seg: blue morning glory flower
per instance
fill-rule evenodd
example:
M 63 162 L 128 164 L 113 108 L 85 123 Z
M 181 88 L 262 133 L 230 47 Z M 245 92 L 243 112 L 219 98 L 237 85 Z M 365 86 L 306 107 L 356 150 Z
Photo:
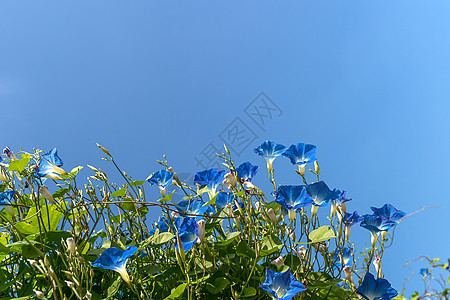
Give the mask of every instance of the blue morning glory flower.
M 331 209 L 331 214 L 329 215 L 333 216 L 339 204 L 349 201 L 351 201 L 351 199 L 346 198 L 346 191 L 341 191 L 335 188 L 334 190 L 333 188 L 333 192 L 335 192 L 339 194 L 339 197 L 330 201 Z
M 280 144 L 275 143 L 267 140 L 258 147 L 254 149 L 254 152 L 261 156 L 262 156 L 266 159 L 269 172 L 271 172 L 272 168 L 273 161 L 279 156 L 280 156 L 286 151 L 286 147 Z
M 282 273 L 279 273 L 266 268 L 266 277 L 264 282 L 260 286 L 260 288 L 268 292 L 272 295 L 274 299 L 281 300 L 290 300 L 296 295 L 301 292 L 306 290 L 305 286 L 301 283 L 291 274 L 290 269 Z
M 216 197 L 215 203 L 218 207 L 222 209 L 229 203 L 234 204 L 233 197 L 231 194 L 224 192 L 219 192 L 217 196 Z
M 218 171 L 218 170 L 214 168 L 212 169 L 206 170 L 199 172 L 196 173 L 194 177 L 194 184 L 197 184 L 201 186 L 206 186 L 208 187 L 210 199 L 215 195 L 217 187 L 219 186 L 224 178 L 225 174 L 225 170 L 222 170 Z
M 335 262 L 335 266 L 340 269 L 344 267 L 345 266 L 351 266 L 353 261 L 352 256 L 352 249 L 345 247 L 342 250 L 342 257 L 338 254 L 340 254 L 339 251 L 336 250 L 333 257 L 333 261 Z
M 196 221 L 195 218 L 192 218 L 186 217 L 181 224 L 178 229 L 178 234 L 180 238 L 184 251 L 185 252 L 189 251 L 195 243 L 197 241 L 199 232 L 198 230 L 198 226 Z M 178 243 L 176 246 L 177 250 L 178 248 Z
M 157 172 L 153 173 L 149 179 L 147 181 L 152 185 L 156 185 L 159 187 L 162 197 L 165 197 L 165 189 L 172 181 L 174 174 L 175 173 L 165 170 L 166 169 L 162 169 Z
M 346 216 L 342 219 L 342 221 L 345 226 L 345 234 L 347 240 L 349 238 L 350 230 L 351 226 L 355 225 L 357 223 L 362 221 L 363 219 L 357 212 L 357 211 L 352 212 L 354 213 L 345 213 Z
M 396 208 L 389 204 L 385 204 L 383 207 L 379 208 L 371 207 L 371 208 L 375 215 L 381 216 L 382 217 L 390 221 L 392 221 L 396 222 L 403 218 L 403 217 L 407 214 L 402 211 L 396 209 Z
M 67 172 L 61 168 L 60 168 L 63 164 L 62 160 L 58 157 L 57 150 L 58 149 L 54 148 L 45 154 L 40 157 L 39 165 L 36 174 L 39 177 L 44 177 L 56 180 L 60 180 L 62 178 L 57 174 L 67 174 Z
M 276 192 L 276 197 L 275 201 L 289 210 L 295 210 L 308 205 L 312 203 L 313 199 L 309 196 L 304 185 L 296 186 L 287 185 L 285 186 L 279 186 Z
M 298 165 L 304 165 L 306 164 L 317 160 L 316 155 L 317 146 L 311 145 L 312 144 L 296 143 L 298 144 L 291 145 L 282 155 L 290 159 L 290 160 L 293 165 L 297 164 Z
M 362 216 L 363 219 L 360 225 L 361 226 L 367 229 L 371 232 L 372 237 L 371 242 L 372 240 L 372 247 L 374 247 L 378 238 L 378 234 L 383 231 L 387 231 L 398 223 L 384 219 L 380 216 L 374 215 L 369 215 L 367 214 Z
M 251 184 L 252 178 L 256 175 L 258 168 L 258 166 L 254 166 L 249 162 L 243 162 L 236 170 L 238 178 L 240 178 L 241 182 L 245 184 L 250 184 L 250 187 L 254 186 Z
M 126 270 L 126 264 L 128 259 L 138 251 L 138 248 L 135 246 L 129 246 L 124 250 L 120 250 L 114 247 L 111 247 L 103 251 L 99 258 L 92 263 L 92 265 L 100 268 L 112 270 L 118 272 L 121 276 L 125 282 L 130 283 L 130 279 L 128 274 Z
M 15 193 L 15 191 L 11 190 L 7 190 L 7 191 L 0 193 L 0 206 L 3 206 L 6 212 L 7 211 L 10 215 L 14 216 L 15 213 L 13 209 L 10 204 L 13 200 L 13 197 Z
M 419 274 L 423 276 L 423 277 L 427 277 L 427 276 L 431 275 L 431 274 L 428 268 L 421 268 Z
M 398 292 L 392 288 L 390 283 L 385 279 L 381 278 L 375 279 L 371 273 L 366 273 L 361 286 L 357 289 L 357 293 L 365 299 L 370 300 L 388 300 L 393 298 L 397 296 Z
M 313 203 L 312 210 L 312 216 L 313 214 L 314 216 L 318 209 L 318 207 L 323 207 L 327 206 L 330 201 L 333 200 L 338 199 L 340 195 L 339 193 L 335 191 L 331 191 L 328 187 L 323 181 L 320 181 L 306 186 L 306 189 L 309 195 L 312 199 L 313 200 L 312 205 Z
M 210 205 L 206 206 L 202 206 L 206 203 L 198 199 L 192 199 L 190 200 L 186 200 L 180 201 L 177 205 L 177 209 L 182 216 L 191 215 L 202 215 L 209 210 L 212 210 Z

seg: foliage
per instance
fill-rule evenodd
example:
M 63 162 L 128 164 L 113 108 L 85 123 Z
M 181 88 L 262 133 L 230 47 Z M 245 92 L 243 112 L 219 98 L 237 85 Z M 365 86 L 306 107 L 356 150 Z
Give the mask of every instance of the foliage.
M 266 194 L 251 182 L 259 169 L 247 162 L 236 167 L 227 148 L 224 154 L 218 154 L 227 170 L 205 170 L 195 174 L 196 187 L 182 182 L 165 158 L 160 162 L 162 170 L 154 172 L 145 180 L 136 180 L 120 169 L 109 151 L 98 145 L 106 155 L 104 159 L 116 167 L 123 180 L 122 185 L 111 182 L 105 172 L 99 168 L 87 165 L 92 172 L 83 188 L 76 182 L 81 166 L 66 172 L 56 150 L 12 153 L 9 148 L 5 149 L 6 159 L 1 162 L 0 210 L 0 299 L 20 298 L 77 299 L 272 299 L 370 299 L 373 292 L 363 280 L 368 272 L 374 271 L 377 285 L 387 286 L 381 267 L 388 230 L 402 220 L 382 213 L 360 217 L 357 213 L 347 213 L 347 199 L 344 191 L 330 189 L 320 178 L 315 146 L 299 143 L 287 148 L 278 144 L 266 141 L 254 151 L 266 159 L 269 179 L 273 187 L 273 193 Z M 291 159 L 303 184 L 296 186 L 278 186 L 275 180 L 274 159 L 284 157 Z M 350 238 L 350 227 L 362 220 L 371 233 L 372 243 L 361 263 L 356 264 L 355 247 Z M 161 207 L 162 214 L 158 222 L 148 222 L 147 216 L 153 207 Z M 323 221 L 316 213 L 330 203 L 331 215 Z M 171 186 L 185 194 L 182 202 L 173 200 L 174 191 L 165 193 Z M 314 168 L 309 170 L 315 181 L 307 184 L 306 163 L 314 163 Z M 44 184 L 46 180 L 52 181 L 56 187 L 52 194 Z M 378 212 L 400 212 L 391 206 Z M 158 185 L 160 197 L 155 197 L 157 189 L 149 184 Z M 389 290 L 389 298 L 396 296 L 396 291 Z

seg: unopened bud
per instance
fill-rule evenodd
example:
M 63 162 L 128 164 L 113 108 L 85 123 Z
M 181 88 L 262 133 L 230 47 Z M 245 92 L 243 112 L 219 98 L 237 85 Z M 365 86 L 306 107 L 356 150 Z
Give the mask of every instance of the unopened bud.
M 88 300 L 92 299 L 92 295 L 88 290 L 85 295 L 85 296 Z
M 228 172 L 230 173 L 225 174 L 224 178 L 223 183 L 227 188 L 229 190 L 233 190 L 231 189 L 235 188 L 237 182 L 236 177 L 233 172 Z
M 314 164 L 315 172 L 318 176 L 320 173 L 320 168 L 318 162 L 319 161 L 314 161 Z
M 373 264 L 375 267 L 377 273 L 377 277 L 380 277 L 381 273 L 381 261 L 380 257 L 376 256 L 374 260 L 373 259 Z
M 176 238 L 177 240 L 178 251 L 181 259 L 184 264 L 185 261 L 185 253 L 182 242 L 181 243 L 181 239 L 179 235 L 177 234 Z
M 205 235 L 205 227 L 206 223 L 205 220 L 202 219 L 197 222 L 198 228 L 198 236 L 201 241 L 204 239 Z
M 36 296 L 36 298 L 41 299 L 45 298 L 45 296 L 43 292 L 35 289 L 33 290 Z
M 66 243 L 69 251 L 72 255 L 75 255 L 76 250 L 76 246 L 75 241 L 72 237 L 66 239 Z
M 18 160 L 17 159 L 17 158 L 12 151 L 11 151 L 9 147 L 5 147 L 3 151 L 6 156 L 12 161 Z
M 306 164 L 300 164 L 302 165 L 298 165 L 299 170 L 299 174 L 303 177 L 304 177 Z
M 275 212 L 271 207 L 267 212 L 268 215 L 270 219 L 273 223 L 277 223 L 277 218 L 275 214 Z
M 179 213 L 175 211 L 171 211 L 171 214 L 172 218 L 178 218 L 179 217 Z
M 298 252 L 300 256 L 304 257 L 306 254 L 306 250 L 304 246 L 300 246 L 298 249 Z
M 50 267 L 50 263 L 48 259 L 48 256 L 45 256 L 44 259 L 44 264 L 46 267 Z
M 66 281 L 68 280 L 65 281 L 68 287 L 71 288 L 75 285 L 74 284 L 72 281 Z
M 350 281 L 352 280 L 351 271 L 349 266 L 345 266 L 343 269 L 343 271 L 347 279 Z
M 277 267 L 278 268 L 282 266 L 283 264 L 284 266 L 284 258 L 281 256 L 278 257 L 278 258 L 272 261 L 272 263 L 276 265 Z
M 49 191 L 47 187 L 45 185 L 41 185 L 39 188 L 39 191 L 40 193 L 45 199 L 54 204 L 56 203 L 52 195 Z

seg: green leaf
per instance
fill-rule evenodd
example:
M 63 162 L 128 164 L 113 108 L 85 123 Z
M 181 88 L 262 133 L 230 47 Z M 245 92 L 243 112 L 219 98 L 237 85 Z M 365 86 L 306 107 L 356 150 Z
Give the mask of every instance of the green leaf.
M 164 244 L 171 240 L 175 237 L 175 235 L 169 232 L 162 232 L 152 240 L 153 244 L 155 246 Z
M 216 294 L 220 292 L 226 288 L 230 283 L 229 280 L 223 277 L 219 277 L 221 278 L 216 278 L 214 282 L 214 285 L 210 283 L 207 284 L 206 287 L 208 291 L 212 294 Z
M 241 232 L 236 231 L 238 232 L 231 232 L 227 234 L 226 235 L 226 240 L 220 241 L 215 243 L 215 246 L 218 247 L 223 247 L 228 245 L 234 241 L 241 233 Z
M 30 161 L 30 157 L 27 157 L 12 161 L 11 161 L 8 167 L 8 171 L 19 171 L 19 172 L 23 170 L 29 162 Z
M 173 300 L 179 298 L 184 292 L 187 285 L 187 283 L 180 284 L 177 288 L 173 289 L 172 293 L 167 297 L 163 300 Z
M 127 188 L 127 186 L 125 186 L 125 187 L 112 193 L 111 196 L 114 197 L 122 197 L 126 194 Z
M 118 291 L 120 287 L 122 280 L 121 281 L 121 276 L 117 276 L 117 278 L 109 283 L 109 285 L 107 289 L 107 298 L 110 298 L 114 296 Z
M 333 231 L 330 226 L 326 225 L 318 228 L 312 231 L 309 235 L 310 242 L 296 242 L 296 244 L 308 244 L 326 241 L 332 238 L 336 237 Z
M 246 257 L 253 258 L 253 260 L 256 256 L 255 251 L 248 246 L 247 242 L 243 241 L 240 241 L 236 247 L 236 253 L 237 255 Z
M 277 236 L 271 235 L 269 236 L 265 236 L 262 242 L 262 245 L 261 250 L 259 254 L 261 257 L 266 256 L 278 251 L 279 250 L 283 247 L 283 245 L 281 241 Z
M 233 194 L 238 197 L 244 195 L 245 194 L 245 190 L 241 190 L 243 191 L 240 191 L 236 193 Z
M 123 210 L 128 211 L 134 211 L 136 210 L 136 206 L 134 202 L 129 202 L 134 200 L 131 200 L 133 199 L 126 197 L 128 198 L 123 198 L 124 201 L 128 201 L 120 203 L 120 206 Z
M 243 292 L 242 296 L 245 297 L 251 297 L 256 295 L 257 291 L 254 287 L 246 287 Z
M 143 185 L 146 181 L 134 181 L 129 184 L 131 186 L 139 186 Z
M 71 188 L 62 188 L 58 190 L 53 193 L 53 197 L 55 198 L 59 198 L 64 196 L 65 194 L 71 190 Z
M 171 193 L 163 198 L 162 198 L 157 201 L 161 202 L 164 202 L 171 201 L 173 195 L 175 191 L 174 189 L 172 192 L 173 193 Z

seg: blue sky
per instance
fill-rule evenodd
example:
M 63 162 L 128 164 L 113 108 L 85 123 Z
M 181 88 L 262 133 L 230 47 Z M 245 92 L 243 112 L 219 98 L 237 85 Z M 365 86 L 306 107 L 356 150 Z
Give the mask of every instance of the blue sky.
M 155 160 L 165 154 L 178 172 L 187 174 L 201 169 L 195 161 L 211 142 L 218 149 L 235 125 L 244 126 L 254 141 L 249 145 L 243 142 L 233 154 L 237 162 L 249 161 L 262 167 L 255 182 L 266 186 L 265 162 L 251 151 L 267 138 L 286 145 L 301 142 L 316 144 L 323 178 L 330 186 L 347 190 L 353 201 L 348 205 L 362 213 L 370 213 L 369 207 L 390 203 L 409 214 L 425 206 L 442 205 L 411 217 L 397 227 L 394 245 L 389 248 L 383 261 L 383 271 L 397 290 L 411 273 L 403 264 L 422 255 L 446 258 L 450 248 L 447 188 L 449 184 L 450 71 L 450 3 L 445 1 L 321 1 L 247 1 L 243 2 L 195 1 L 135 1 L 131 3 L 116 1 L 40 2 L 24 1 L 0 3 L 0 96 L 2 116 L 2 141 L 16 152 L 21 146 L 29 152 L 34 147 L 47 150 L 57 146 L 67 168 L 88 164 L 104 166 L 96 141 L 109 149 L 123 168 L 137 179 L 144 179 L 159 168 Z M 261 128 L 246 112 L 258 106 L 261 91 L 279 108 L 265 118 Z M 298 179 L 287 160 L 276 161 L 278 183 L 295 184 Z M 352 237 L 362 243 L 369 240 L 369 232 L 360 228 L 352 230 Z M 158 189 L 148 189 L 156 197 Z M 260 113 L 269 112 L 260 107 Z

